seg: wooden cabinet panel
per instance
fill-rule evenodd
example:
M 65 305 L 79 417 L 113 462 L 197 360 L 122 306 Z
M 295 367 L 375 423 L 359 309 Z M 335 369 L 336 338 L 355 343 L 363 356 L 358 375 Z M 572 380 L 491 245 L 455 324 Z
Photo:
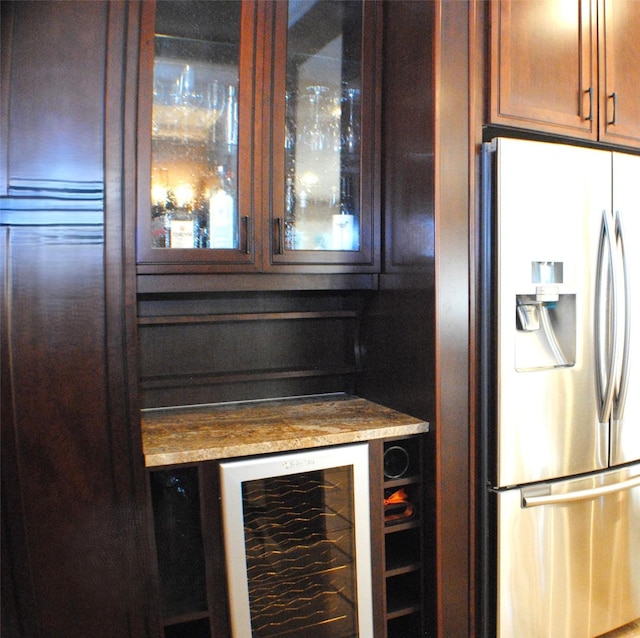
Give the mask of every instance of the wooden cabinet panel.
M 432 91 L 422 89 L 434 85 L 434 44 L 430 26 L 434 23 L 435 4 L 410 2 L 393 2 L 387 6 L 384 18 L 383 99 L 382 120 L 382 145 L 385 149 L 382 166 L 385 220 L 384 225 L 384 258 L 382 270 L 384 274 L 423 274 L 433 267 L 435 238 L 434 225 L 434 109 L 435 97 Z
M 96 1 L 79 12 L 77 2 L 2 2 L 2 111 L 2 142 L 0 174 L 0 223 L 12 224 L 73 223 L 98 223 L 102 222 L 103 194 L 103 175 L 101 171 L 104 82 L 104 54 L 106 43 L 106 28 L 95 28 L 106 21 L 107 3 Z M 78 29 L 70 35 L 69 24 L 73 20 Z M 72 207 L 66 203 L 74 199 Z
M 105 361 L 107 350 L 103 233 L 100 227 L 48 227 L 11 229 L 6 235 L 4 307 L 2 414 L 2 465 L 3 511 L 9 534 L 8 541 L 13 563 L 19 619 L 28 634 L 69 637 L 146 635 L 131 606 L 132 592 L 136 587 L 131 579 L 131 543 L 136 543 L 130 496 L 124 487 L 128 450 L 118 427 L 119 419 L 111 410 Z
M 605 141 L 628 146 L 640 146 L 640 3 L 635 0 L 602 0 L 600 7 L 601 22 L 600 41 L 600 138 Z
M 104 75 L 97 71 L 104 63 L 105 29 L 96 29 L 96 19 L 105 20 L 107 3 L 97 2 L 79 11 L 75 2 L 23 2 L 3 3 L 3 28 L 11 29 L 11 57 L 6 60 L 11 86 L 11 99 L 8 116 L 11 134 L 6 141 L 7 160 L 10 166 L 9 179 L 48 180 L 79 180 L 78 174 L 86 181 L 102 179 L 99 168 L 86 162 L 87 155 L 99 157 L 101 153 L 103 110 L 96 107 L 96 100 L 103 94 Z M 76 28 L 71 36 L 68 27 L 72 21 Z
M 0 200 L 0 289 L 2 300 L 1 408 L 2 458 L 2 634 L 7 636 L 142 637 L 151 635 L 152 598 L 144 537 L 144 473 L 133 369 L 131 323 L 126 322 L 126 293 L 122 210 L 120 188 L 123 137 L 121 90 L 126 14 L 123 3 L 91 2 L 19 2 L 2 4 L 3 31 L 2 50 L 3 67 L 12 69 L 3 88 L 2 130 L 8 132 L 4 168 L 7 173 Z M 92 190 L 89 211 L 81 194 Z
M 592 139 L 597 135 L 596 101 L 596 67 L 595 46 L 597 27 L 595 11 L 588 0 L 572 3 L 549 0 L 521 1 L 498 0 L 491 3 L 491 90 L 490 119 L 492 123 Z
M 104 331 L 100 318 L 103 311 L 101 267 L 102 231 L 83 228 L 74 229 L 73 237 L 65 238 L 66 228 L 11 231 L 8 242 L 7 291 L 9 328 L 8 351 L 11 355 L 9 375 L 14 406 L 13 431 L 17 474 L 2 485 L 17 484 L 22 495 L 24 529 L 36 604 L 33 620 L 41 630 L 70 635 L 72 626 L 92 632 L 95 610 L 88 600 L 102 579 L 106 590 L 121 586 L 91 546 L 94 539 L 105 547 L 113 546 L 109 519 L 115 520 L 113 505 L 104 499 L 102 483 L 109 474 L 108 460 L 100 451 L 108 445 L 104 416 L 106 405 L 103 383 L 97 383 L 101 376 Z M 116 631 L 122 619 L 113 606 L 105 615 L 104 630 Z M 71 273 L 67 266 L 83 262 L 83 268 Z M 69 608 L 68 602 L 84 600 L 85 604 Z M 85 508 L 90 501 L 92 514 Z

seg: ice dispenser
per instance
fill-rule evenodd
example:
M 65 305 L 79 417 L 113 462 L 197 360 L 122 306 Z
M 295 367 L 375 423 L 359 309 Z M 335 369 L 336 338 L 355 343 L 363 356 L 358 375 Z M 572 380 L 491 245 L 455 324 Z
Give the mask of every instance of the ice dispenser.
M 563 293 L 563 262 L 545 261 L 534 261 L 531 265 L 531 283 L 535 289 L 534 293 L 516 294 L 516 317 L 515 368 L 521 372 L 575 366 L 576 346 L 576 295 Z

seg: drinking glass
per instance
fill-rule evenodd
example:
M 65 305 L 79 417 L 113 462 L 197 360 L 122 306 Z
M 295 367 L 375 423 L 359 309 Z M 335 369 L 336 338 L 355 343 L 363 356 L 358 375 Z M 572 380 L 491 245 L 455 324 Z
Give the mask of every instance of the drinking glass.
M 355 113 L 355 102 L 360 92 L 357 88 L 346 88 L 344 101 L 345 100 L 347 107 L 347 118 L 342 137 L 342 146 L 345 151 L 350 154 L 355 154 L 358 149 L 359 136 Z
M 310 116 L 303 126 L 301 134 L 302 142 L 314 151 L 320 151 L 324 150 L 327 140 L 327 136 L 326 131 L 323 125 L 323 111 L 322 109 L 324 97 L 328 91 L 328 87 L 317 85 L 307 87 L 309 105 L 310 103 Z
M 216 80 L 207 84 L 204 97 L 205 119 L 212 145 L 215 146 L 217 142 L 216 137 L 216 124 L 224 112 L 226 100 L 226 86 Z

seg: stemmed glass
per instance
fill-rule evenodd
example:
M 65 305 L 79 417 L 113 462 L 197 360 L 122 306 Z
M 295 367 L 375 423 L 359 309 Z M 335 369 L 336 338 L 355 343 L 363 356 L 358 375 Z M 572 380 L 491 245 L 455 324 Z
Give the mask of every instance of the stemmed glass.
M 342 113 L 342 98 L 338 95 L 334 95 L 328 100 L 327 109 L 327 129 L 328 147 L 334 152 L 339 153 L 341 149 L 342 141 L 341 125 Z
M 325 147 L 326 141 L 326 133 L 323 127 L 322 118 L 322 102 L 328 90 L 326 86 L 315 85 L 307 87 L 309 101 L 311 108 L 311 112 L 310 119 L 304 124 L 301 134 L 302 140 L 312 151 L 322 151 Z
M 238 145 L 238 107 L 237 90 L 235 84 L 229 84 L 226 91 L 227 95 L 226 103 L 223 108 L 225 118 L 224 121 L 224 141 L 226 144 L 226 149 L 228 153 L 232 153 L 234 148 Z
M 177 131 L 186 144 L 191 136 L 194 125 L 192 116 L 193 110 L 197 105 L 197 95 L 195 91 L 195 76 L 193 68 L 189 65 L 185 65 L 180 75 L 176 81 L 174 91 L 172 95 L 173 101 L 176 107 L 177 123 Z
M 180 75 L 175 81 L 169 99 L 174 115 L 174 128 L 176 136 L 186 144 L 195 139 L 204 139 L 208 136 L 215 144 L 214 133 L 215 125 L 224 111 L 226 99 L 225 86 L 216 80 L 205 82 L 199 81 L 192 66 L 186 64 Z
M 347 122 L 342 135 L 342 147 L 350 154 L 355 154 L 357 151 L 359 139 L 355 114 L 355 101 L 360 92 L 359 89 L 351 88 L 347 88 L 345 91 L 347 106 Z
M 204 104 L 206 125 L 210 133 L 210 138 L 213 146 L 216 144 L 216 124 L 224 111 L 226 103 L 226 94 L 224 85 L 216 80 L 207 84 L 204 96 Z
M 291 93 L 287 91 L 285 95 L 285 101 L 286 105 L 285 112 L 285 143 L 284 145 L 286 150 L 291 152 L 295 149 L 296 139 L 296 128 L 294 118 L 292 103 Z

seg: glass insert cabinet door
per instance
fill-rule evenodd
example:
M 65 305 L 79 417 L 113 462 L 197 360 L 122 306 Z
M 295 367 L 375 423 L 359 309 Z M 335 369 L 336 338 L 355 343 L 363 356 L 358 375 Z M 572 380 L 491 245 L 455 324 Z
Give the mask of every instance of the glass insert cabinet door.
M 255 66 L 243 59 L 254 55 L 253 40 L 243 35 L 255 31 L 256 6 L 232 0 L 201 1 L 159 0 L 142 3 L 142 28 L 139 112 L 139 198 L 137 247 L 138 261 L 156 263 L 204 262 L 216 259 L 227 262 L 251 261 L 253 249 L 251 232 L 251 172 L 252 126 L 243 123 L 251 119 Z
M 274 2 L 272 6 L 275 16 L 274 60 L 283 60 L 283 64 L 274 64 L 275 97 L 271 146 L 273 150 L 270 180 L 273 185 L 271 208 L 273 213 L 272 259 L 273 263 L 373 263 L 375 205 L 374 188 L 374 170 L 376 154 L 374 146 L 375 64 L 376 31 L 375 26 L 375 4 L 358 0 L 330 1 L 291 0 L 287 3 Z
M 373 168 L 376 163 L 373 123 L 376 34 L 374 23 L 375 4 L 358 0 L 297 0 L 266 2 L 247 0 L 160 0 L 143 4 L 143 33 L 141 50 L 139 140 L 141 159 L 139 163 L 138 263 L 248 265 L 255 271 L 286 264 L 360 264 L 373 269 L 377 209 Z

